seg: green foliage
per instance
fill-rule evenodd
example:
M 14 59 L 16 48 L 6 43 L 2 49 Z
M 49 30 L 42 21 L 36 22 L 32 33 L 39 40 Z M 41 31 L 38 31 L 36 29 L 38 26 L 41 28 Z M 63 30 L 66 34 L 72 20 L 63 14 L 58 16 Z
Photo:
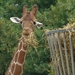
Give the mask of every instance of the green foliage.
M 44 28 L 53 29 L 60 28 L 58 27 L 63 27 L 63 25 L 65 25 L 69 22 L 74 22 L 75 20 L 75 14 L 74 16 L 75 12 L 75 8 L 74 10 L 75 4 L 74 0 L 70 0 L 66 1 L 68 0 L 63 1 L 61 0 L 57 0 L 57 1 L 56 5 L 51 5 L 50 8 L 46 9 L 45 10 L 44 12 L 40 13 L 38 13 L 38 18 L 42 19 L 41 20 L 41 23 L 42 21 L 45 27 Z M 39 15 L 40 15 L 40 16 L 39 17 Z M 47 26 L 47 27 L 46 28 L 46 26 Z

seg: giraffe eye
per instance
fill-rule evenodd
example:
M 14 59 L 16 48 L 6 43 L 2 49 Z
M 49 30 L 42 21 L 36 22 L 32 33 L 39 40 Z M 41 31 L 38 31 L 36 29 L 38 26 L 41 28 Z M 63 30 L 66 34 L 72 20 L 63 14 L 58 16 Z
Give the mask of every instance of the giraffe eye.
M 34 26 L 36 23 L 37 22 L 33 22 Z
M 19 22 L 22 24 L 22 21 Z

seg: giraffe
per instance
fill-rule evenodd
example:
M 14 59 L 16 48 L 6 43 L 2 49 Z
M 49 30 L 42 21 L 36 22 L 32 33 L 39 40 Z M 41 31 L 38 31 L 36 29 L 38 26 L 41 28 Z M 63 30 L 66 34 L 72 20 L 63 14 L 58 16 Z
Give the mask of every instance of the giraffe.
M 26 57 L 26 55 L 28 48 L 29 45 L 28 44 L 25 40 L 26 37 L 30 34 L 32 33 L 30 32 L 34 32 L 34 28 L 36 25 L 39 29 L 40 28 L 42 27 L 42 23 L 38 22 L 35 17 L 36 13 L 38 8 L 37 5 L 34 5 L 32 9 L 32 11 L 27 11 L 27 6 L 24 6 L 23 9 L 23 14 L 21 18 L 15 17 L 11 17 L 10 20 L 15 23 L 21 23 L 22 29 L 22 35 L 19 41 L 17 49 L 15 52 L 11 62 L 8 69 L 5 73 L 5 75 L 22 75 L 23 71 L 24 62 Z

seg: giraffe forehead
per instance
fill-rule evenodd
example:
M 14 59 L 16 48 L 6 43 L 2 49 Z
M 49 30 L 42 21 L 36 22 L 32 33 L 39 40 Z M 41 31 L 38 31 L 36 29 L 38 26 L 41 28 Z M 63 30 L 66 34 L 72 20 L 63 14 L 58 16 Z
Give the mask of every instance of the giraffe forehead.
M 29 12 L 25 13 L 22 17 L 23 21 L 27 21 L 25 20 L 29 21 L 33 21 L 35 18 L 35 16 Z

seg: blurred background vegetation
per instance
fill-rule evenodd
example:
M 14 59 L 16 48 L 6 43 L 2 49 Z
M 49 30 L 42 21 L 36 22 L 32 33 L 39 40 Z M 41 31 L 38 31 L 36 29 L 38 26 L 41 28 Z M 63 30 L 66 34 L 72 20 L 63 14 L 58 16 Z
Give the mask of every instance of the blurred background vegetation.
M 49 64 L 51 63 L 50 56 L 49 47 L 48 49 L 46 38 L 44 35 L 44 30 L 46 29 L 50 29 L 50 30 L 59 28 L 60 26 L 61 28 L 69 22 L 74 22 L 75 20 L 75 0 L 63 0 L 65 1 L 61 0 L 0 0 L 0 75 L 4 75 L 4 74 L 7 69 L 12 58 L 12 56 L 16 49 L 18 42 L 18 41 L 21 36 L 21 25 L 12 23 L 10 20 L 10 17 L 16 16 L 17 17 L 21 17 L 22 15 L 22 9 L 24 5 L 27 5 L 29 10 L 31 10 L 32 6 L 35 4 L 37 4 L 39 9 L 38 10 L 36 17 L 37 17 L 37 20 L 43 23 L 43 29 L 35 29 L 35 33 L 39 42 L 39 45 L 37 53 L 36 50 L 34 48 L 30 47 L 28 51 L 24 67 L 24 70 L 23 75 L 54 75 L 53 71 L 52 70 L 52 66 Z

